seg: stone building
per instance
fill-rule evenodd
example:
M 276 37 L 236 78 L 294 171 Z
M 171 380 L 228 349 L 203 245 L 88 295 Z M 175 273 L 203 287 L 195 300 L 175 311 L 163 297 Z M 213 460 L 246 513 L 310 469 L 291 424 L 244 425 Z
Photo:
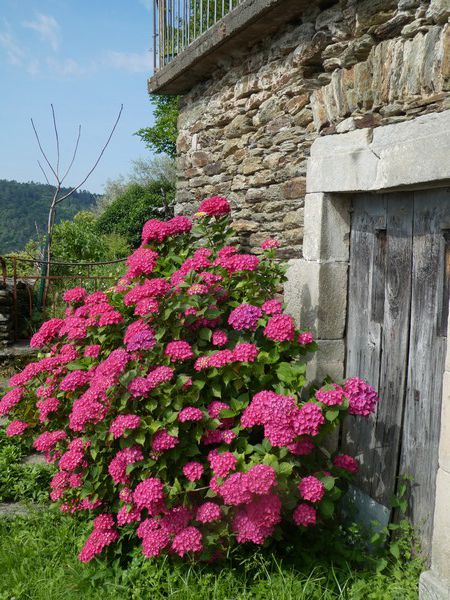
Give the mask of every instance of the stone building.
M 184 3 L 183 14 L 175 0 L 155 2 L 155 21 L 159 26 L 159 64 L 148 86 L 152 93 L 182 95 L 179 122 L 177 212 L 186 212 L 208 195 L 226 195 L 232 202 L 235 225 L 245 246 L 256 249 L 267 236 L 280 239 L 283 257 L 291 259 L 285 301 L 302 326 L 313 328 L 322 349 L 310 368 L 314 377 L 359 375 L 370 380 L 384 397 L 377 415 L 364 432 L 354 430 L 350 422 L 343 434 L 343 444 L 351 449 L 370 440 L 371 451 L 363 453 L 360 486 L 383 509 L 399 475 L 412 474 L 411 517 L 422 532 L 424 548 L 431 553 L 431 569 L 421 576 L 422 598 L 450 598 L 450 354 L 446 347 L 450 276 L 450 0 L 247 0 L 233 1 L 207 0 L 203 16 L 197 16 L 198 0 Z

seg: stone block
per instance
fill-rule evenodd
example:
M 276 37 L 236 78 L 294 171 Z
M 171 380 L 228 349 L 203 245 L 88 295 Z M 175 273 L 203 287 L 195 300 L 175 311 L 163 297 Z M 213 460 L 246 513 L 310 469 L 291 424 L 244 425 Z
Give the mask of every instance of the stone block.
M 419 600 L 450 600 L 450 586 L 445 584 L 432 569 L 421 574 L 419 582 Z
M 437 577 L 441 581 L 442 585 L 450 588 L 450 512 L 449 508 L 450 488 L 450 473 L 439 467 L 436 482 L 436 493 L 432 547 L 432 570 Z
M 426 13 L 426 17 L 432 20 L 437 23 L 445 23 L 450 15 L 450 5 L 449 0 L 431 0 L 430 4 Z
M 345 342 L 343 339 L 337 340 L 326 340 L 320 339 L 318 343 L 319 348 L 312 358 L 307 364 L 307 381 L 321 384 L 327 376 L 331 377 L 333 381 L 341 381 L 344 377 L 345 351 Z
M 441 418 L 441 428 L 439 448 L 439 466 L 450 473 L 450 372 L 447 371 L 444 373 L 442 395 Z
M 347 303 L 347 289 L 348 267 L 346 263 L 321 263 L 299 259 L 290 262 L 287 274 L 288 280 L 285 284 L 285 300 L 288 312 L 294 317 L 301 328 L 311 330 L 318 339 L 326 339 L 331 340 L 342 339 L 344 335 Z
M 316 194 L 307 194 L 305 198 L 304 227 L 305 232 L 303 244 L 303 254 L 305 259 L 311 261 L 348 261 L 349 257 L 350 211 L 351 204 L 349 199 L 340 197 L 338 198 L 328 194 L 314 193 Z

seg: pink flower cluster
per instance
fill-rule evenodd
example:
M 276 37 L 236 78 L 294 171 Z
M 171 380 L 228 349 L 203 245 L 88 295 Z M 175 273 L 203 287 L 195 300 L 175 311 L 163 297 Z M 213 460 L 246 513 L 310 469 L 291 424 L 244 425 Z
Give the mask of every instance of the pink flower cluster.
M 279 342 L 293 341 L 295 337 L 295 323 L 292 316 L 283 314 L 274 314 L 269 320 L 264 330 L 264 334 L 268 339 Z
M 315 436 L 319 433 L 319 429 L 325 420 L 319 405 L 308 403 L 299 408 L 292 397 L 279 395 L 272 391 L 262 391 L 255 395 L 251 402 L 242 414 L 241 423 L 243 427 L 248 428 L 258 425 L 264 425 L 264 434 L 272 445 L 278 447 L 287 446 L 293 443 L 298 436 L 305 435 Z
M 324 485 L 320 480 L 313 476 L 309 476 L 302 478 L 298 487 L 299 487 L 300 496 L 304 499 L 313 503 L 317 503 L 321 501 L 325 493 L 325 489 Z
M 67 290 L 63 295 L 64 302 L 71 303 L 80 303 L 84 300 L 87 295 L 86 289 L 81 287 L 78 287 Z
M 130 279 L 138 277 L 142 275 L 150 275 L 155 268 L 158 258 L 158 254 L 151 249 L 140 247 L 132 254 L 131 254 L 127 260 L 127 265 L 128 269 L 126 277 Z
M 13 389 L 6 393 L 0 401 L 0 416 L 4 416 L 8 414 L 22 399 L 24 395 L 25 389 L 18 387 Z
M 315 392 L 315 396 L 319 401 L 328 406 L 333 406 L 342 404 L 344 400 L 344 391 L 339 385 L 335 384 L 328 384 Z
M 267 239 L 261 243 L 261 249 L 266 250 L 275 249 L 280 247 L 280 244 L 278 240 L 272 239 Z
M 122 437 L 126 430 L 131 430 L 136 429 L 140 426 L 141 420 L 140 416 L 136 415 L 129 414 L 127 415 L 120 415 L 113 420 L 110 426 L 109 431 L 113 435 L 114 439 Z
M 201 421 L 204 416 L 203 412 L 198 408 L 194 407 L 184 407 L 178 414 L 178 421 L 182 423 L 187 422 L 192 422 Z
M 115 456 L 109 464 L 108 471 L 115 484 L 121 483 L 126 484 L 130 481 L 126 472 L 127 470 L 127 466 L 143 460 L 144 458 L 143 454 L 139 447 L 136 446 L 131 448 L 125 448 L 117 452 Z
M 137 485 L 133 493 L 133 502 L 138 509 L 147 509 L 151 515 L 160 511 L 164 498 L 164 485 L 159 479 L 151 477 L 146 479 Z
M 191 346 L 188 342 L 184 341 L 173 341 L 168 343 L 164 351 L 165 355 L 169 357 L 172 362 L 183 361 L 193 358 L 194 356 Z
M 368 416 L 374 412 L 379 399 L 378 395 L 375 389 L 363 380 L 357 377 L 355 377 L 347 380 L 344 386 L 344 392 L 349 401 L 349 413 L 355 415 Z
M 162 430 L 157 431 L 153 437 L 151 447 L 154 452 L 164 452 L 169 450 L 177 446 L 179 442 L 178 438 L 169 434 L 165 429 L 160 429 Z
M 164 242 L 167 238 L 190 232 L 192 228 L 192 223 L 189 218 L 182 216 L 178 216 L 168 221 L 161 221 L 154 219 L 147 221 L 143 227 L 142 236 L 142 244 L 148 244 L 152 242 Z
M 16 421 L 12 421 L 7 427 L 6 430 L 6 434 L 9 438 L 10 437 L 18 435 L 18 436 L 22 435 L 29 426 L 30 425 L 26 422 L 18 420 L 14 420 Z
M 333 462 L 334 466 L 347 471 L 352 474 L 356 474 L 359 469 L 359 465 L 357 461 L 352 457 L 348 455 L 338 455 L 334 457 Z
M 267 494 L 256 498 L 237 511 L 232 524 L 232 529 L 236 534 L 236 538 L 239 543 L 251 542 L 260 545 L 264 543 L 266 539 L 273 534 L 275 526 L 281 522 L 281 500 L 276 494 Z
M 202 478 L 204 470 L 203 464 L 193 461 L 186 463 L 182 469 L 183 473 L 189 481 L 196 481 Z
M 107 514 L 101 515 L 94 520 L 94 529 L 83 547 L 78 557 L 81 562 L 90 562 L 94 557 L 102 552 L 104 548 L 112 544 L 118 539 L 119 535 L 117 531 L 114 527 L 114 519 L 112 515 Z
M 30 341 L 30 346 L 36 348 L 41 348 L 47 345 L 58 336 L 64 324 L 64 319 L 54 318 L 47 321 L 41 326 L 37 333 L 33 335 Z
M 227 199 L 219 196 L 214 196 L 203 201 L 200 205 L 198 209 L 198 213 L 205 213 L 210 216 L 222 216 L 230 213 L 231 208 L 229 203 Z
M 228 323 L 236 330 L 256 329 L 259 318 L 263 315 L 261 308 L 248 304 L 242 304 L 231 312 L 228 319 Z
M 199 357 L 194 364 L 194 369 L 197 371 L 201 371 L 207 368 L 221 368 L 229 364 L 236 363 L 246 362 L 250 363 L 255 361 L 259 352 L 255 344 L 249 343 L 240 343 L 232 350 L 227 349 L 218 351 L 212 354 Z
M 276 475 L 274 469 L 268 465 L 258 464 L 253 467 L 246 473 L 238 472 L 231 475 L 219 486 L 218 491 L 222 497 L 225 504 L 232 505 L 248 504 L 252 501 L 255 495 L 267 495 L 276 484 Z

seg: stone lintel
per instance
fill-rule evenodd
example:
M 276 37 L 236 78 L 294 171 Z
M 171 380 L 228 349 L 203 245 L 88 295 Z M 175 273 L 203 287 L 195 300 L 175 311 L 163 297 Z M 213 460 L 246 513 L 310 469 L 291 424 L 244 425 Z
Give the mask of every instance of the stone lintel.
M 245 51 L 253 44 L 266 38 L 289 21 L 300 16 L 305 8 L 311 4 L 311 0 L 249 0 L 245 0 L 208 30 L 199 37 L 167 65 L 163 67 L 150 78 L 148 82 L 149 93 L 173 95 L 184 94 L 201 81 L 210 78 L 211 74 L 218 65 L 231 54 Z M 327 3 L 322 0 L 319 5 Z
M 420 116 L 413 120 L 371 129 L 363 129 L 341 134 L 320 137 L 313 143 L 308 163 L 307 192 L 337 192 L 386 191 L 410 187 L 425 188 L 447 184 L 450 180 L 450 110 Z

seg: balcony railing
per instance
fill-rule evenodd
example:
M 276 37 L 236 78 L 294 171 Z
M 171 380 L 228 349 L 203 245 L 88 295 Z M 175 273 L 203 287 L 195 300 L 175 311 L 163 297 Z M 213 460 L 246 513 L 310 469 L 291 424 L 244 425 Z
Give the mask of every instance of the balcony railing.
M 246 0 L 154 0 L 153 20 L 154 42 L 153 48 L 154 56 L 154 68 L 155 72 L 171 62 L 177 55 L 190 46 L 193 42 Z

